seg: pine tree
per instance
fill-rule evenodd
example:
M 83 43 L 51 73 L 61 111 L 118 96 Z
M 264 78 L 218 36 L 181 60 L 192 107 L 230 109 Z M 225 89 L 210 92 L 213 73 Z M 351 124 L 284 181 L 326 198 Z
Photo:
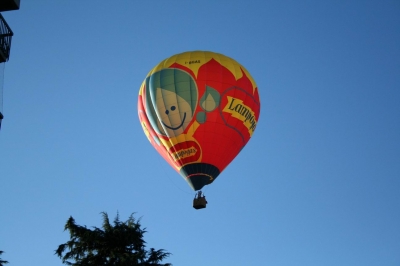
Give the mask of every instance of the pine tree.
M 3 265 L 10 263 L 8 261 L 2 260 L 0 257 L 0 266 L 5 266 Z M 2 251 L 0 251 L 0 255 L 1 255 L 5 252 Z
M 71 216 L 67 221 L 65 228 L 70 234 L 70 240 L 64 244 L 61 244 L 55 252 L 62 260 L 63 264 L 79 266 L 99 266 L 103 265 L 116 266 L 130 266 L 137 265 L 148 266 L 152 265 L 165 266 L 171 266 L 171 263 L 160 264 L 160 262 L 171 254 L 162 249 L 156 250 L 153 248 L 146 250 L 146 242 L 142 239 L 146 230 L 141 228 L 140 219 L 136 220 L 132 214 L 126 222 L 120 222 L 118 213 L 112 225 L 109 221 L 108 214 L 103 212 L 103 221 L 102 228 L 93 227 L 93 231 L 85 226 L 76 225 L 74 218 Z

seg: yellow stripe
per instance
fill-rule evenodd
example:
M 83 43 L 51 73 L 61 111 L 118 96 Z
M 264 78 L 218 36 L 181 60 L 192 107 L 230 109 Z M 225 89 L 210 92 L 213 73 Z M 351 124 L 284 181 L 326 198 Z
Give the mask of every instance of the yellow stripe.
M 257 87 L 256 83 L 249 73 L 246 68 L 241 65 L 233 59 L 222 54 L 206 51 L 193 51 L 191 52 L 186 52 L 172 56 L 162 61 L 149 72 L 147 76 L 148 77 L 155 72 L 159 71 L 165 68 L 169 68 L 172 64 L 177 63 L 187 67 L 193 71 L 196 77 L 198 73 L 198 69 L 204 64 L 208 62 L 213 59 L 229 70 L 234 76 L 236 80 L 240 79 L 243 75 L 241 70 L 241 68 L 251 82 L 253 89 L 253 94 Z

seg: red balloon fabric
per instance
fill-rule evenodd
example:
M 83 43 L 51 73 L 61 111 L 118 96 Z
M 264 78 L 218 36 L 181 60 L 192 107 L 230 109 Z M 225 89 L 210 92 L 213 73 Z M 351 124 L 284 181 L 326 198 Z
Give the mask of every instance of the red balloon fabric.
M 199 190 L 204 186 L 212 183 L 245 146 L 256 129 L 260 111 L 260 100 L 257 86 L 247 70 L 233 59 L 218 53 L 199 51 L 194 51 L 175 55 L 164 60 L 151 70 L 140 88 L 138 106 L 139 118 L 145 133 L 152 145 L 175 170 L 180 173 L 183 177 L 194 190 Z

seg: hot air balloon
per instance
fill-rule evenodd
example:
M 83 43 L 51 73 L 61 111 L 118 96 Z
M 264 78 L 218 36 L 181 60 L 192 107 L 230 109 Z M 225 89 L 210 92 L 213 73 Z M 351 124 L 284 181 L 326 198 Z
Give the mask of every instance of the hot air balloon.
M 260 103 L 258 89 L 255 82 L 247 70 L 236 61 L 222 54 L 206 51 L 192 51 L 174 55 L 162 61 L 150 71 L 140 87 L 138 103 L 138 114 L 144 132 L 151 144 L 168 163 L 182 176 L 193 190 L 198 191 L 194 207 L 204 209 L 206 202 L 200 191 L 204 186 L 212 183 L 245 146 L 255 131 L 259 117 L 260 109 Z

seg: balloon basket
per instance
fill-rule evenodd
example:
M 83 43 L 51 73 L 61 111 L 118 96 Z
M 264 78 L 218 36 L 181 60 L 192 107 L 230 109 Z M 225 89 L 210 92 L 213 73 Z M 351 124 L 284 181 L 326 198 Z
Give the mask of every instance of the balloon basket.
M 206 208 L 207 201 L 206 200 L 204 196 L 203 197 L 199 197 L 194 199 L 193 202 L 193 208 L 197 209 L 201 209 Z

